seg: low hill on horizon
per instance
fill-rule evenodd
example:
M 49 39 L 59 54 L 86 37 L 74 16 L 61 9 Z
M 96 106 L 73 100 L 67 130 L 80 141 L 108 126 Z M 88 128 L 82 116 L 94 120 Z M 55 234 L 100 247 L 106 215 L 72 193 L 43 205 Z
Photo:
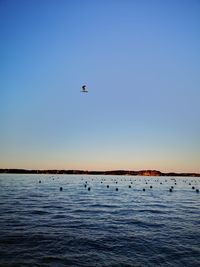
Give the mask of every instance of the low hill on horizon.
M 121 175 L 140 176 L 177 176 L 196 177 L 200 177 L 200 173 L 183 173 L 169 172 L 165 173 L 157 170 L 144 170 L 134 171 L 122 170 L 102 171 L 95 171 L 75 170 L 55 170 L 57 169 L 49 170 L 39 170 L 19 169 L 0 169 L 0 173 L 27 174 L 76 174 L 76 175 L 80 174 L 87 175 Z

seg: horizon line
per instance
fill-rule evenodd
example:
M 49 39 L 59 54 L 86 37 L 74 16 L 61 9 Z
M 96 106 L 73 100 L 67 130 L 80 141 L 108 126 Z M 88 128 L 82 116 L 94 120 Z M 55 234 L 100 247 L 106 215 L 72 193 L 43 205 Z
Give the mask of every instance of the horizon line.
M 200 177 L 200 173 L 192 172 L 173 172 L 175 171 L 167 172 L 162 172 L 158 170 L 152 169 L 132 170 L 119 169 L 111 170 L 102 170 L 104 171 L 96 170 L 90 170 L 70 169 L 34 169 L 14 168 L 0 168 L 0 173 L 23 173 L 44 174 L 91 174 L 93 175 L 98 174 L 102 174 L 109 175 L 107 174 L 120 175 L 134 175 L 139 176 L 137 175 L 148 176 L 174 176 L 172 175 L 179 176 L 177 175 L 186 176 L 191 176 L 191 175 Z

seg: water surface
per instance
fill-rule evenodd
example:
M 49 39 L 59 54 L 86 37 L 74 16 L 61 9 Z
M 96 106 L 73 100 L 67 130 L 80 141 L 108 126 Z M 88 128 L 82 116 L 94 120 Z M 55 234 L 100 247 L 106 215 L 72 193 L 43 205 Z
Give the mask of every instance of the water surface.
M 196 188 L 200 188 L 200 178 L 175 177 L 150 177 L 118 176 L 54 175 L 0 174 L 0 266 L 121 266 L 199 266 L 200 262 L 200 193 L 196 193 Z M 174 186 L 173 192 L 169 192 L 170 186 Z M 61 186 L 63 190 L 59 191 Z

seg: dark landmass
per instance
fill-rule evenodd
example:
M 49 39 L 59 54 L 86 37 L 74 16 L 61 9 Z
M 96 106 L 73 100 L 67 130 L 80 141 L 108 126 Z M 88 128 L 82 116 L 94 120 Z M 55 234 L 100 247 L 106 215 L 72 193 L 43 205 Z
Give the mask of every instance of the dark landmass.
M 195 177 L 200 177 L 200 173 L 175 173 L 173 172 L 165 173 L 155 170 L 149 170 L 131 171 L 123 170 L 103 171 L 94 171 L 74 170 L 36 170 L 18 169 L 0 169 L 0 173 L 21 174 L 64 174 L 91 175 L 124 175 L 143 176 L 176 176 Z

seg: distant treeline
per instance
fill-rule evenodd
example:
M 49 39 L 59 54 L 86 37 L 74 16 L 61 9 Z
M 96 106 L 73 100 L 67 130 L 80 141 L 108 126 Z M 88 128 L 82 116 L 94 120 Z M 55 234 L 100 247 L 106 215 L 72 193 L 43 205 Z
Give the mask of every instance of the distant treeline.
M 18 169 L 0 169 L 0 173 L 21 174 L 65 174 L 94 175 L 124 175 L 143 176 L 185 176 L 196 177 L 200 177 L 200 174 L 196 173 L 176 173 L 172 172 L 168 173 L 164 173 L 156 170 L 150 170 L 130 171 L 123 170 L 103 171 L 94 171 L 74 170 L 36 170 Z

